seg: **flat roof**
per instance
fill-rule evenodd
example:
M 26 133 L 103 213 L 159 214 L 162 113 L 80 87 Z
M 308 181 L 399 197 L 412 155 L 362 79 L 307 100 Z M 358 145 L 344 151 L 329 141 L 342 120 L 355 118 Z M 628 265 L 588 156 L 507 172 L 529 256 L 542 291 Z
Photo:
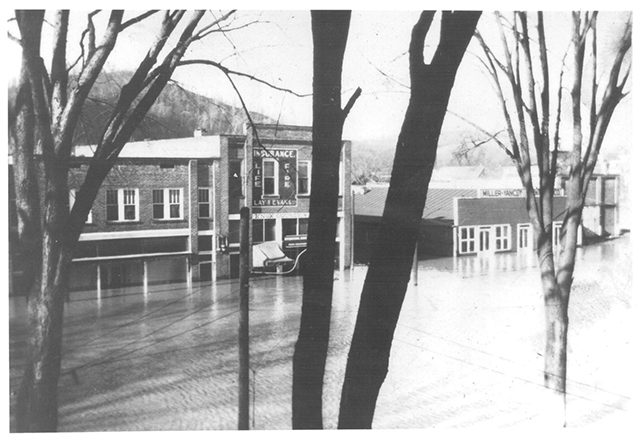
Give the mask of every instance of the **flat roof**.
M 128 142 L 119 154 L 119 158 L 199 158 L 216 159 L 220 158 L 220 135 L 213 136 L 204 136 L 157 140 L 146 140 L 134 142 Z M 75 146 L 72 154 L 76 157 L 93 157 L 96 145 L 83 145 L 81 146 Z

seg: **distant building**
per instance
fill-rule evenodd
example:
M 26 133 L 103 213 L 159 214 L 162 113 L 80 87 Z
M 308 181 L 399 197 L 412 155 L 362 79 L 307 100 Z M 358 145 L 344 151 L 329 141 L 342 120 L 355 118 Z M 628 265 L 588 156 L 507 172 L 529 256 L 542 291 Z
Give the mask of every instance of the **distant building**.
M 520 186 L 512 188 L 429 188 L 418 241 L 418 255 L 422 258 L 443 256 L 466 255 L 514 251 L 529 251 L 535 249 L 536 245 L 525 202 L 525 192 Z M 595 175 L 590 184 L 583 216 L 584 239 L 619 235 L 617 189 L 618 179 L 617 175 Z M 355 193 L 354 224 L 354 259 L 356 263 L 367 263 L 381 223 L 388 187 L 370 187 Z M 553 244 L 559 244 L 562 221 L 566 212 L 566 199 L 562 188 L 557 188 L 554 198 Z M 486 181 L 475 186 L 486 187 Z M 578 243 L 582 244 L 582 233 Z
M 125 145 L 117 161 L 100 188 L 79 240 L 73 263 L 72 289 L 95 289 L 183 281 L 213 280 L 238 276 L 240 210 L 241 206 L 250 206 L 252 211 L 252 242 L 276 241 L 289 257 L 294 258 L 306 247 L 312 163 L 310 127 L 278 125 L 258 125 L 258 137 L 249 129 L 246 135 L 207 135 L 200 130 L 192 138 L 132 142 Z M 351 264 L 351 228 L 350 143 L 345 141 L 341 158 L 339 220 L 336 242 L 337 266 L 344 268 Z M 94 150 L 93 146 L 76 146 L 69 176 L 70 205 L 83 181 Z M 13 270 L 19 275 L 21 260 L 17 246 L 12 247 Z

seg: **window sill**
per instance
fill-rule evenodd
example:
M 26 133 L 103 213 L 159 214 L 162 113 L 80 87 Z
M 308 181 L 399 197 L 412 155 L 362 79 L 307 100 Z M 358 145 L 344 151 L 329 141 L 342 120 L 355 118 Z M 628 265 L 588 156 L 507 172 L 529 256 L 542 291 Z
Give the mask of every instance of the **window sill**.
M 187 222 L 187 220 L 183 218 L 172 218 L 168 219 L 152 219 L 152 222 L 157 223 L 170 223 Z
M 138 220 L 107 220 L 106 223 L 109 224 L 115 225 L 124 224 L 139 224 L 143 223 L 142 221 Z

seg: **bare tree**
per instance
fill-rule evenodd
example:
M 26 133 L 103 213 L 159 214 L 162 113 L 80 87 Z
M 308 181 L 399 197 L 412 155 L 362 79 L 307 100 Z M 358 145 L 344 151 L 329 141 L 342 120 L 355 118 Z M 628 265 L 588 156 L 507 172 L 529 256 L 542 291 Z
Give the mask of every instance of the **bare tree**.
M 339 167 L 342 148 L 342 133 L 345 119 L 360 93 L 358 88 L 343 110 L 341 106 L 341 82 L 342 68 L 351 17 L 351 11 L 311 11 L 311 17 L 314 48 L 313 69 L 313 111 L 312 152 L 313 156 L 312 179 L 313 183 L 310 195 L 308 244 L 303 275 L 303 294 L 300 330 L 293 358 L 292 423 L 294 429 L 322 429 L 322 399 L 323 381 L 328 347 L 334 276 L 335 242 L 339 193 Z
M 81 117 L 83 106 L 97 78 L 115 48 L 119 35 L 132 26 L 158 13 L 150 10 L 124 21 L 124 11 L 111 11 L 99 42 L 95 19 L 99 11 L 89 13 L 81 41 L 82 53 L 78 60 L 68 60 L 67 40 L 70 11 L 58 11 L 53 14 L 54 37 L 50 71 L 46 69 L 41 52 L 42 31 L 46 11 L 32 10 L 18 10 L 15 15 L 20 35 L 18 40 L 22 49 L 22 68 L 16 100 L 10 112 L 10 139 L 15 178 L 19 238 L 31 262 L 31 274 L 19 286 L 28 297 L 29 341 L 24 376 L 18 393 L 16 419 L 18 432 L 56 431 L 58 421 L 57 390 L 60 371 L 64 299 L 67 293 L 73 252 L 99 188 L 130 136 L 139 125 L 165 86 L 190 45 L 212 32 L 221 30 L 234 11 L 227 13 L 205 25 L 199 25 L 206 11 L 193 12 L 188 19 L 185 11 L 164 12 L 155 38 L 135 71 L 124 86 L 107 122 L 104 126 L 84 181 L 76 196 L 73 208 L 69 211 L 68 175 L 74 135 Z M 43 172 L 36 171 L 39 165 Z
M 496 13 L 502 46 L 494 51 L 479 33 L 478 38 L 485 55 L 485 65 L 494 83 L 505 120 L 508 137 L 507 144 L 495 139 L 516 165 L 526 196 L 526 205 L 537 241 L 537 252 L 544 295 L 546 322 L 546 339 L 544 381 L 546 386 L 561 398 L 562 408 L 565 402 L 567 366 L 568 307 L 573 278 L 579 229 L 588 186 L 610 122 L 616 108 L 625 95 L 630 72 L 631 24 L 629 20 L 624 26 L 613 58 L 604 60 L 598 55 L 597 12 L 575 12 L 571 15 L 572 27 L 570 47 L 559 69 L 555 110 L 552 105 L 550 69 L 544 13 L 531 14 L 517 11 L 510 22 L 503 15 Z M 572 135 L 566 185 L 567 207 L 565 212 L 553 212 L 554 185 L 558 172 L 558 153 L 561 141 L 561 126 L 568 122 Z M 554 254 L 552 235 L 552 222 L 562 217 L 560 253 Z M 564 120 L 562 112 L 565 86 L 570 90 L 571 116 Z M 539 173 L 539 198 L 536 194 L 531 169 L 536 160 Z M 569 84 L 565 85 L 562 78 L 565 73 L 570 75 Z M 530 21 L 535 21 L 535 32 L 530 35 Z M 588 116 L 583 118 L 583 108 L 588 108 Z M 571 60 L 565 63 L 567 55 Z
M 348 358 L 339 414 L 339 428 L 370 428 L 379 391 L 387 374 L 391 344 L 409 280 L 418 233 L 429 184 L 436 158 L 437 144 L 457 71 L 476 27 L 481 12 L 442 12 L 440 40 L 431 62 L 425 64 L 424 53 L 425 39 L 435 16 L 435 11 L 422 13 L 412 32 L 409 50 L 410 86 L 410 100 L 397 143 L 390 184 L 380 229 L 364 284 L 357 318 Z

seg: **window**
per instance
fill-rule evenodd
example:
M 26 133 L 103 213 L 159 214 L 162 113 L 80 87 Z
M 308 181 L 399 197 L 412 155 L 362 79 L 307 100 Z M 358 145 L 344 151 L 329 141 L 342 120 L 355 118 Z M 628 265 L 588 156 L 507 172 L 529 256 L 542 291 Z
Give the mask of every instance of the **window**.
M 278 195 L 278 170 L 277 161 L 270 159 L 264 159 L 263 162 L 263 195 Z
M 491 250 L 490 241 L 491 243 L 491 226 L 479 226 L 478 229 L 478 252 L 487 252 Z
M 553 222 L 552 236 L 553 240 L 553 245 L 558 247 L 561 243 L 562 239 L 562 222 Z
M 475 227 L 459 227 L 459 253 L 464 254 L 471 253 L 475 253 Z
M 509 224 L 505 225 L 495 225 L 495 251 L 507 251 L 511 249 L 511 241 L 510 243 L 511 235 L 511 228 Z
M 532 234 L 531 230 L 532 228 L 531 224 L 517 224 L 517 244 L 519 250 L 526 249 L 532 249 Z
M 182 219 L 182 189 L 154 189 L 152 193 L 152 203 L 153 219 Z
M 298 164 L 298 173 L 297 177 L 298 181 L 298 195 L 310 195 L 310 173 L 311 163 L 308 161 L 300 161 Z
M 339 191 L 338 195 L 343 197 L 344 177 L 344 167 L 343 162 L 344 161 L 340 160 L 339 165 Z
M 106 191 L 107 221 L 134 221 L 138 220 L 139 212 L 139 204 L 138 189 L 110 189 Z
M 291 235 L 308 235 L 308 218 L 294 218 L 292 219 L 282 219 L 282 233 L 283 237 Z
M 255 219 L 252 221 L 253 231 L 253 242 L 257 243 L 275 240 L 275 231 L 276 223 L 275 219 Z
M 70 190 L 69 203 L 69 210 L 70 212 L 72 208 L 75 203 L 75 200 L 77 191 L 76 189 L 72 189 Z M 87 216 L 85 223 L 92 223 L 92 210 L 90 209 Z
M 198 188 L 198 218 L 211 218 L 212 214 L 211 203 L 211 189 L 207 188 Z

